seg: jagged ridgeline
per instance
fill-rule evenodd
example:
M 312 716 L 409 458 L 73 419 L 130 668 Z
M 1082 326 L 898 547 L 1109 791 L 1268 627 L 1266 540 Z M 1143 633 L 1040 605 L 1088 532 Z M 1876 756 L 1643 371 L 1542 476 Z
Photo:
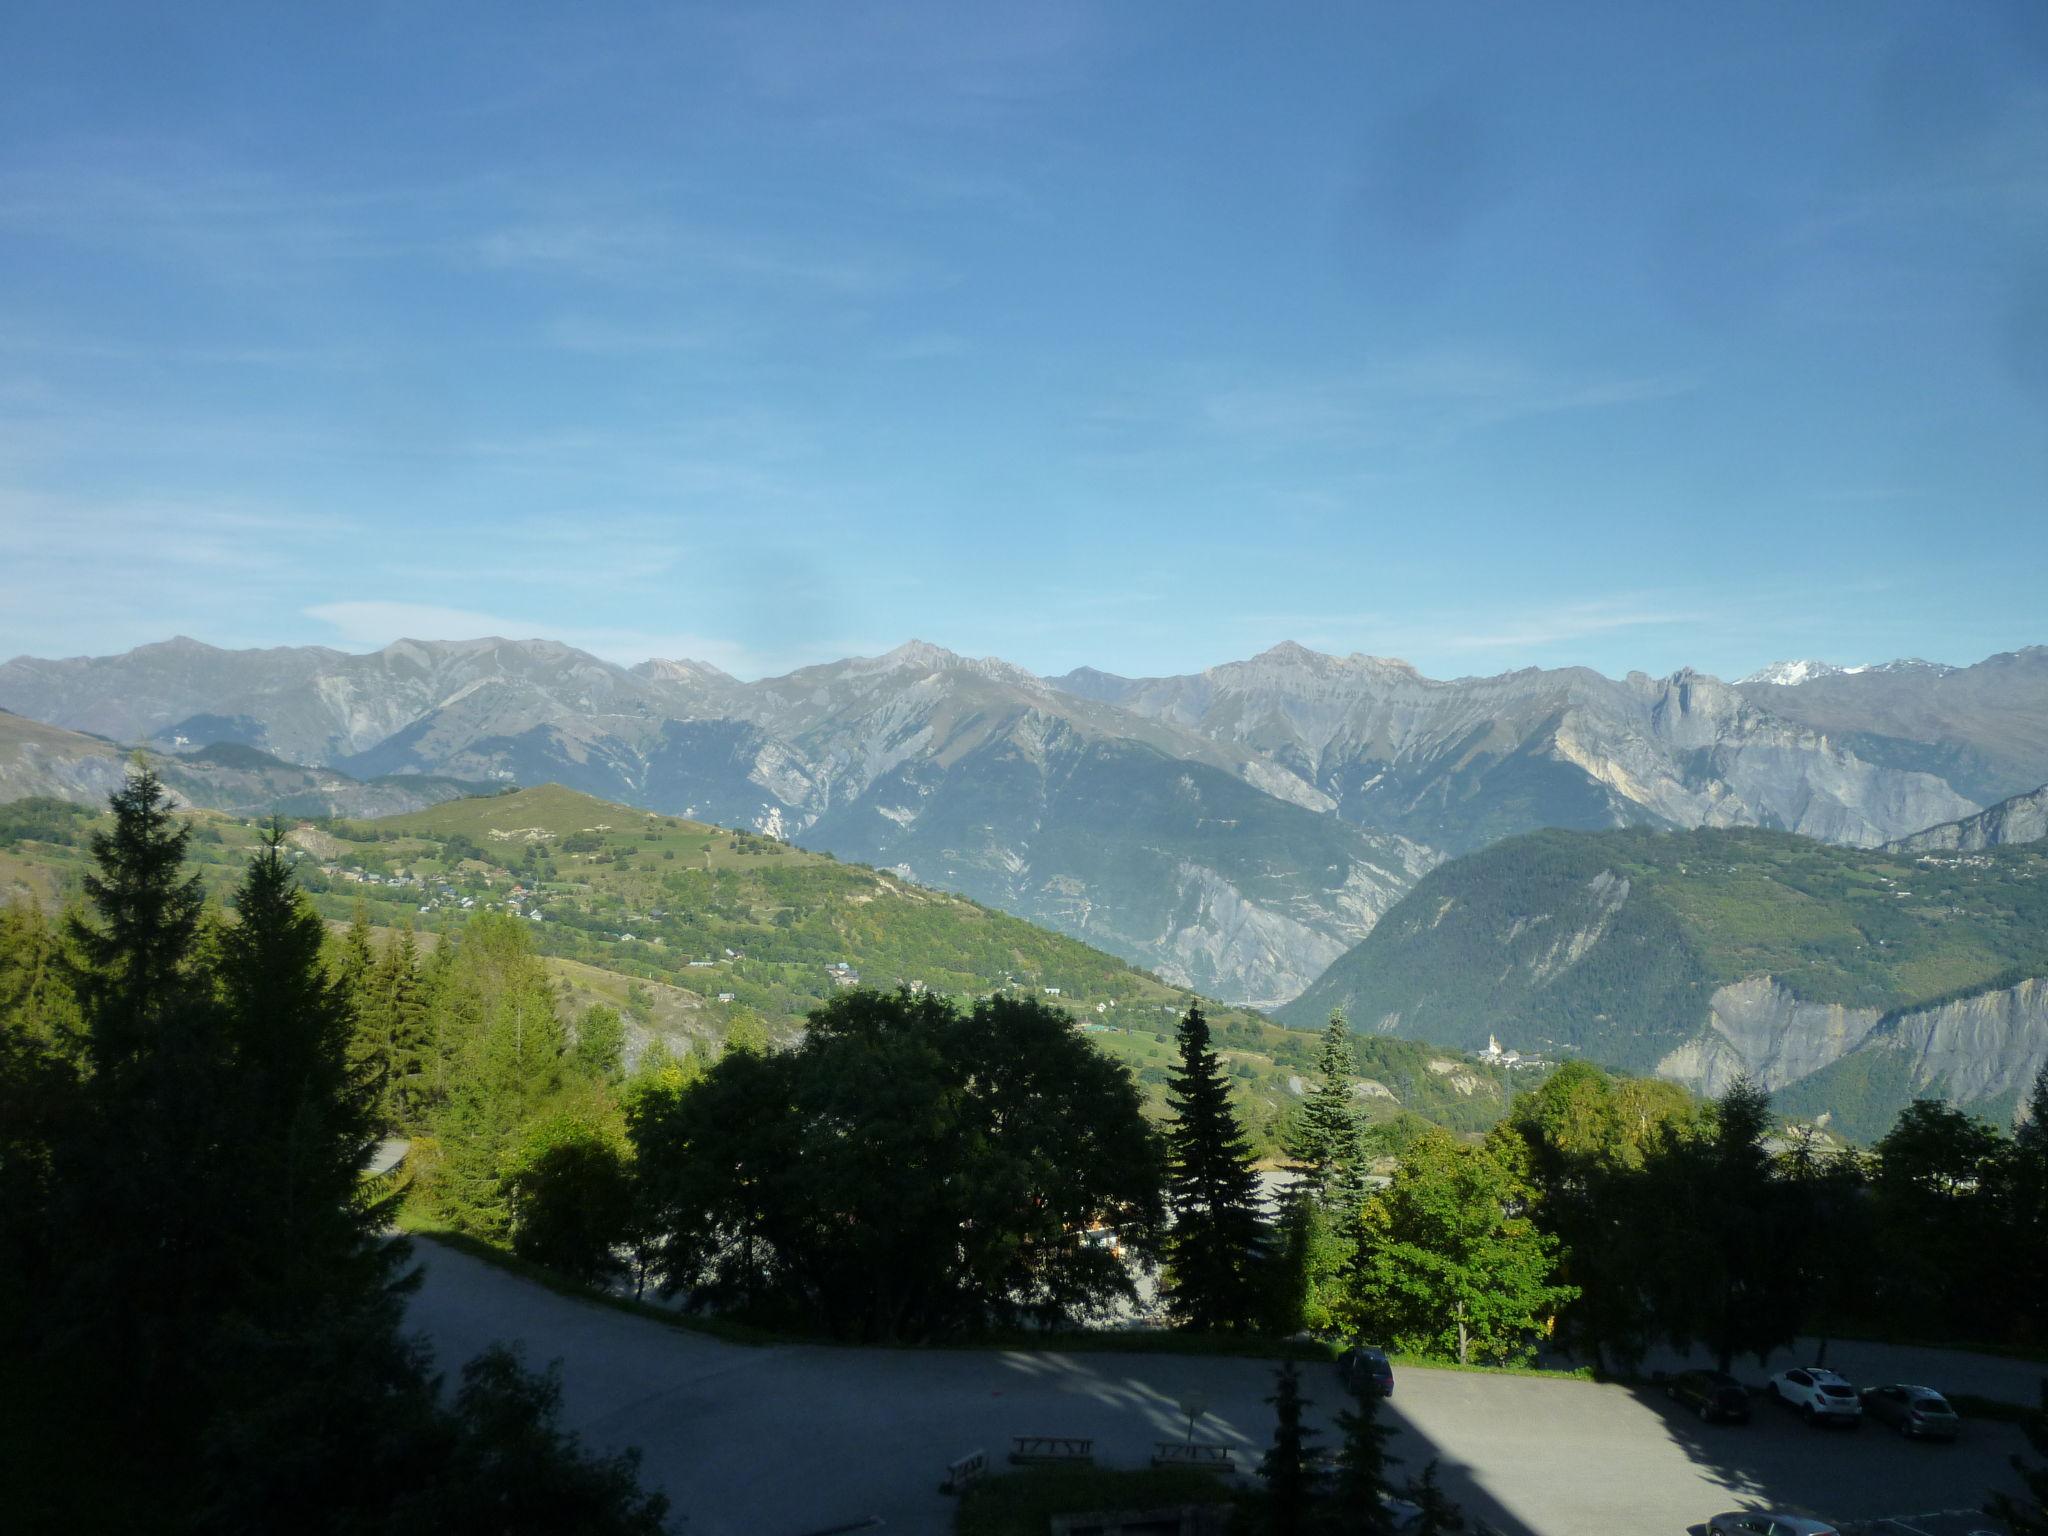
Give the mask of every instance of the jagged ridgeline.
M 565 990 L 567 1014 L 600 1002 L 626 1014 L 637 1046 L 658 1035 L 675 1048 L 720 1041 L 743 1019 L 780 1038 L 794 1033 L 807 1012 L 844 985 L 910 986 L 970 996 L 1005 988 L 1057 1000 L 1105 1053 L 1129 1065 L 1156 1110 L 1174 1054 L 1172 1028 L 1189 994 L 1088 945 L 943 891 L 749 833 L 605 802 L 558 785 L 457 800 L 395 818 L 308 822 L 290 833 L 300 879 L 325 917 L 343 923 L 360 903 L 379 929 L 411 923 L 429 945 L 438 931 L 488 910 L 514 914 Z M 1480 1129 L 1498 1119 L 1507 1101 L 1506 1076 L 1452 1053 L 1403 1041 L 1362 1042 L 1360 1103 L 1375 1118 L 1409 1109 L 1457 1129 Z M 0 805 L 0 902 L 24 896 L 51 905 L 84 873 L 94 810 L 45 798 Z M 1314 1036 L 1281 1028 L 1251 1010 L 1209 1002 L 1218 1043 L 1253 1126 L 1267 1146 L 1314 1062 Z M 255 822 L 195 811 L 194 865 L 216 893 L 233 885 L 256 838 Z
M 1659 1074 L 1716 1093 L 1741 1071 L 1760 1077 L 1787 1111 L 1830 1115 L 1851 1136 L 1880 1135 L 1913 1096 L 1938 1095 L 2005 1118 L 2048 1052 L 2048 843 L 1970 851 L 1894 852 L 1833 847 L 1784 833 L 1747 829 L 1539 833 L 1508 841 L 1436 869 L 1281 1018 L 1301 1026 L 1342 1005 L 1359 1028 L 1480 1048 L 1491 1034 L 1521 1052 L 1575 1053 L 1620 1070 Z

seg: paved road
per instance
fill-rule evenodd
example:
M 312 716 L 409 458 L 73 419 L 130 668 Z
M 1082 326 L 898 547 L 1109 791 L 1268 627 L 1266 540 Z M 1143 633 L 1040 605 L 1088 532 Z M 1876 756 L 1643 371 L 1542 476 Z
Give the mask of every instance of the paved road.
M 419 1243 L 427 1274 L 410 1314 L 451 1368 L 495 1339 L 523 1342 L 532 1363 L 563 1360 L 566 1421 L 596 1445 L 643 1447 L 645 1480 L 668 1491 L 687 1536 L 798 1536 L 879 1514 L 885 1531 L 937 1536 L 950 1530 L 951 1502 L 935 1491 L 946 1461 L 981 1447 L 998 1463 L 1013 1433 L 1093 1435 L 1103 1464 L 1143 1465 L 1153 1441 L 1186 1432 L 1175 1405 L 1188 1388 L 1201 1389 L 1212 1405 L 1199 1434 L 1236 1445 L 1250 1462 L 1271 1436 L 1271 1369 L 1258 1361 L 1141 1355 L 841 1349 L 819 1346 L 738 1347 L 558 1295 L 429 1242 Z M 1978 1423 L 1956 1447 L 1906 1445 L 1879 1431 L 1819 1433 L 1769 1411 L 1749 1427 L 1702 1427 L 1645 1391 L 1557 1379 L 1404 1369 L 1393 1404 L 1406 1471 L 1441 1455 L 1453 1495 L 1510 1536 L 1622 1536 L 1681 1531 L 1717 1511 L 1754 1502 L 1803 1504 L 1842 1520 L 1975 1506 L 2022 1442 L 2014 1429 Z M 1326 1425 L 1342 1398 L 1333 1370 L 1308 1367 L 1313 1422 Z

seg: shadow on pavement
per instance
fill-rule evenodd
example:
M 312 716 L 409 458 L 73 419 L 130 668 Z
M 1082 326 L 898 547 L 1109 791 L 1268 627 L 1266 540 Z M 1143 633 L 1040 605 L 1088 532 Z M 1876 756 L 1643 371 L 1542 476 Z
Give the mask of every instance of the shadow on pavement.
M 2026 1447 L 2014 1427 L 1991 1421 L 1967 1421 L 1957 1442 L 1909 1441 L 1875 1421 L 1856 1428 L 1812 1425 L 1762 1391 L 1763 1378 L 1737 1370 L 1736 1374 L 1752 1391 L 1749 1423 L 1703 1422 L 1690 1410 L 1670 1400 L 1664 1386 L 1655 1382 L 1626 1389 L 1648 1410 L 1662 1417 L 1669 1438 L 1702 1473 L 1729 1491 L 1724 1509 L 1762 1509 L 1813 1516 L 1844 1527 L 1892 1520 L 1897 1536 L 1940 1536 L 1961 1518 L 1968 1532 L 1998 1530 L 1991 1518 L 1974 1513 L 1994 1487 L 2019 1491 L 2008 1459 Z

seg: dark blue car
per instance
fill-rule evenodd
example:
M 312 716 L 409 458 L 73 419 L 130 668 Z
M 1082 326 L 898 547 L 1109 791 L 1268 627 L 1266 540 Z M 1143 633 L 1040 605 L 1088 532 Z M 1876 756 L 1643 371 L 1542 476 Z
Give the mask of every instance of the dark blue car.
M 1377 1347 L 1360 1345 L 1349 1349 L 1337 1361 L 1341 1378 L 1350 1390 L 1361 1395 L 1369 1391 L 1383 1397 L 1391 1396 L 1395 1390 L 1392 1366 L 1384 1350 Z

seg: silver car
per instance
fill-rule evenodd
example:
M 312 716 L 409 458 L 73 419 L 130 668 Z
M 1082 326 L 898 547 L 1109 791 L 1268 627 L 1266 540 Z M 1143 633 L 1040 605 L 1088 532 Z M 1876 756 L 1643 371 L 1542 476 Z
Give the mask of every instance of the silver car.
M 1941 1393 L 1928 1387 L 1908 1384 L 1895 1384 L 1866 1389 L 1862 1395 L 1864 1410 L 1873 1419 L 1890 1425 L 1907 1438 L 1954 1440 L 1959 1432 L 1960 1418 Z

